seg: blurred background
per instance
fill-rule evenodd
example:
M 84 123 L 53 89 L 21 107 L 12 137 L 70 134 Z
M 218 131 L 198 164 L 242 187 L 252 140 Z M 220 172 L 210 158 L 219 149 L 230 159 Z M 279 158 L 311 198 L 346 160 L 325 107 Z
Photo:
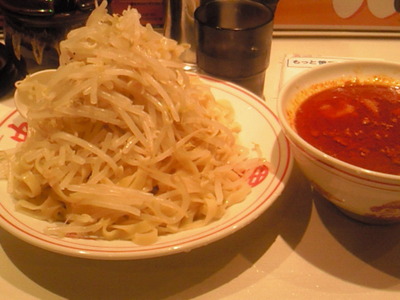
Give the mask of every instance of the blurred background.
M 364 31 L 368 30 L 387 31 L 400 31 L 400 16 L 398 12 L 400 9 L 400 0 L 278 0 L 264 0 L 272 4 L 277 4 L 277 8 L 275 18 L 275 30 L 357 30 Z M 112 12 L 120 13 L 130 5 L 136 8 L 141 12 L 143 22 L 150 23 L 156 28 L 162 28 L 164 23 L 164 0 L 114 0 L 109 1 Z M 0 12 L 0 25 L 3 26 L 3 18 Z M 201 0 L 192 0 L 195 2 Z

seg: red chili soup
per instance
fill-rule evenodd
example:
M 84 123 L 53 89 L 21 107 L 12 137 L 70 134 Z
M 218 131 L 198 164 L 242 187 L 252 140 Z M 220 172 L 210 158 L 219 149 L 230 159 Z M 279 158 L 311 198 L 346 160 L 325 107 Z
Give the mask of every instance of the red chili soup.
M 298 133 L 307 141 L 315 147 L 328 154 L 341 160 L 370 170 L 392 174 L 400 175 L 400 87 L 382 85 L 351 83 L 338 87 L 329 88 L 313 95 L 302 102 L 296 112 L 294 125 Z

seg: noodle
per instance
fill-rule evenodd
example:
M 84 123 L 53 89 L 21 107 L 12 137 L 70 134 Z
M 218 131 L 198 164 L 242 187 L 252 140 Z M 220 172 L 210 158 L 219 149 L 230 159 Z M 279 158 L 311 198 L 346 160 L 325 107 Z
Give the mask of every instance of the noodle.
M 265 162 L 260 158 L 250 158 L 249 150 L 239 145 L 237 141 L 239 127 L 234 121 L 233 110 L 228 104 L 216 101 L 209 90 L 194 76 L 186 75 L 179 57 L 185 48 L 155 32 L 151 27 L 140 25 L 140 14 L 134 9 L 128 9 L 121 15 L 108 15 L 105 1 L 93 11 L 84 27 L 73 30 L 60 45 L 60 66 L 47 84 L 39 84 L 29 77 L 18 83 L 17 88 L 29 94 L 26 104 L 28 108 L 27 118 L 29 131 L 26 141 L 18 146 L 10 157 L 9 174 L 9 190 L 16 200 L 17 207 L 53 224 L 48 228 L 47 233 L 67 237 L 130 240 L 138 244 L 152 244 L 159 236 L 205 225 L 222 217 L 228 207 L 243 200 L 251 191 L 247 182 L 252 170 Z

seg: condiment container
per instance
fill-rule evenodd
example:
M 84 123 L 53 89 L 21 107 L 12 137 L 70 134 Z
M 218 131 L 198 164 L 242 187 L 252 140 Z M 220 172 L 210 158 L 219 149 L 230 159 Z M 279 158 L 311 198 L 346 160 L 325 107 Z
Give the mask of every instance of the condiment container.
M 59 42 L 64 39 L 70 30 L 84 25 L 91 11 L 94 9 L 96 0 L 55 0 L 51 1 L 47 0 L 0 0 L 0 10 L 4 17 L 4 27 L 5 45 L 15 56 L 18 60 L 25 59 L 27 64 L 28 72 L 32 72 L 41 69 L 58 67 L 59 46 Z

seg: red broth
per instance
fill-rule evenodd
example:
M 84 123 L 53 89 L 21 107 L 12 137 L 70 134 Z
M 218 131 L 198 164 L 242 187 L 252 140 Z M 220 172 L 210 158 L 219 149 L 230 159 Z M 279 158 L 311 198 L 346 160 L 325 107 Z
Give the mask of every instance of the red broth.
M 348 163 L 370 170 L 392 174 L 400 175 L 400 87 L 370 84 L 349 83 L 339 87 L 333 87 L 319 92 L 309 97 L 301 103 L 295 114 L 294 126 L 301 137 L 323 152 Z

